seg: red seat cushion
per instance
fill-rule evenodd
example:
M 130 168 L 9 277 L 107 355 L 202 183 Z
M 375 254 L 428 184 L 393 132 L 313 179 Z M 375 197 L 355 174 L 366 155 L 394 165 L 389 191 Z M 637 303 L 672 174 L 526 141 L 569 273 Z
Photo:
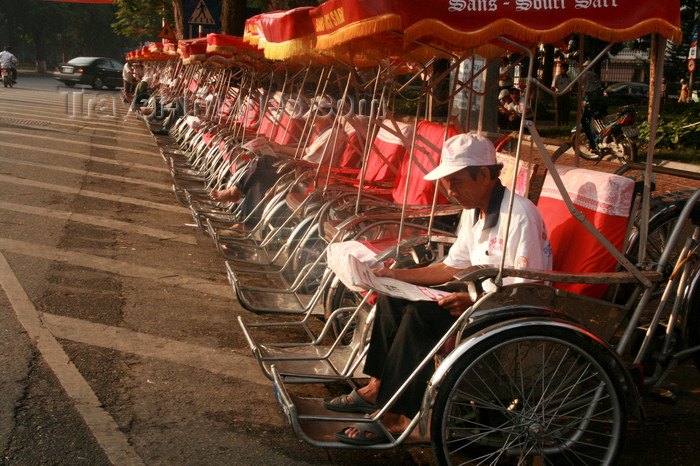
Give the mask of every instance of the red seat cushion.
M 576 208 L 620 251 L 623 245 L 633 194 L 634 180 L 625 177 L 579 168 L 559 166 L 558 171 Z M 543 186 L 538 205 L 549 234 L 553 252 L 553 268 L 555 272 L 589 273 L 613 272 L 618 262 L 595 238 L 583 225 L 572 216 L 561 197 L 549 173 Z M 607 285 L 555 283 L 557 288 L 596 298 L 602 297 L 607 289 Z

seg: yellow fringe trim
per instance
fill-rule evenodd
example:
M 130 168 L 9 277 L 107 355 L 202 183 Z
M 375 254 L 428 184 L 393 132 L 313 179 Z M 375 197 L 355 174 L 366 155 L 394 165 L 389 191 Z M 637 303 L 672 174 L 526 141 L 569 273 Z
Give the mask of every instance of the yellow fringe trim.
M 212 53 L 235 54 L 237 51 L 237 47 L 233 46 L 212 45 L 208 45 L 205 52 Z
M 259 35 L 254 35 L 250 33 L 245 33 L 243 37 L 243 40 L 248 43 L 254 46 L 258 46 L 260 39 Z
M 400 16 L 393 13 L 383 15 L 354 22 L 342 27 L 336 31 L 326 34 L 317 35 L 317 41 L 316 48 L 319 50 L 325 50 L 348 42 L 354 39 L 374 34 L 391 30 L 402 30 L 402 20 Z
M 207 63 L 215 65 L 224 67 L 228 67 L 233 66 L 234 62 L 233 58 L 225 57 L 218 55 L 214 55 L 207 58 Z
M 266 42 L 264 49 L 264 54 L 267 59 L 276 60 L 282 60 L 308 53 L 314 49 L 315 41 L 315 32 L 302 37 L 279 43 Z
M 492 40 L 499 36 L 510 36 L 531 43 L 551 43 L 566 37 L 572 33 L 582 33 L 609 42 L 622 42 L 634 39 L 652 33 L 658 33 L 677 43 L 682 40 L 682 31 L 663 19 L 650 19 L 625 29 L 611 29 L 589 20 L 581 19 L 572 19 L 560 24 L 555 28 L 544 30 L 536 30 L 526 27 L 510 19 L 504 19 L 493 22 L 478 30 L 469 32 L 465 32 L 452 28 L 437 20 L 427 19 L 412 25 L 404 31 L 406 44 L 422 37 L 430 37 L 425 41 L 432 42 L 436 38 L 440 41 L 463 49 L 479 46 L 483 46 L 485 42 Z

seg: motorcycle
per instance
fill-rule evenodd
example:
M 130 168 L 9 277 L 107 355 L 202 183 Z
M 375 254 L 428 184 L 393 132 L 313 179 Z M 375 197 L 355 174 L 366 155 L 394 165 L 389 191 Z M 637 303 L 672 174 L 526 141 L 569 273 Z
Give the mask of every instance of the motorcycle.
M 607 115 L 607 105 L 603 102 L 591 102 L 584 99 L 584 117 L 581 122 L 582 138 L 580 148 L 580 156 L 587 160 L 599 161 L 608 156 L 612 156 L 623 162 L 636 160 L 639 143 L 639 129 L 636 124 L 636 110 L 634 106 L 625 106 L 619 109 L 616 114 Z M 576 132 L 577 128 L 573 127 L 572 133 Z M 589 118 L 585 118 L 588 111 Z
M 1 77 L 2 75 L 2 80 L 4 87 L 11 87 L 15 84 L 12 78 L 12 72 L 10 68 L 7 68 L 3 67 Z

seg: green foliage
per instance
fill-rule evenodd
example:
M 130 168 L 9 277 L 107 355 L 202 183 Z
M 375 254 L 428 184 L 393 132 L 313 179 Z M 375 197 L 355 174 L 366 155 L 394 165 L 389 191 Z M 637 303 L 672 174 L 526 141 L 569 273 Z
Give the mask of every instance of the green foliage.
M 0 23 L 7 36 L 7 43 L 15 47 L 16 52 L 22 52 L 28 61 L 33 60 L 41 61 L 46 60 L 51 68 L 59 62 L 80 55 L 88 55 L 120 57 L 125 49 L 135 44 L 117 36 L 110 27 L 115 18 L 116 6 L 106 4 L 89 4 L 54 2 L 38 0 L 0 0 Z
M 162 20 L 173 22 L 172 2 L 169 0 L 115 0 L 115 4 L 117 8 L 116 15 L 117 21 L 112 24 L 112 28 L 119 34 L 133 39 L 140 40 L 146 38 L 155 38 L 162 27 Z
M 696 103 L 668 103 L 663 105 L 656 134 L 656 143 L 655 147 L 661 149 L 671 149 L 700 150 L 700 104 Z M 645 121 L 639 125 L 640 129 L 640 137 L 646 141 L 649 137 L 649 123 Z

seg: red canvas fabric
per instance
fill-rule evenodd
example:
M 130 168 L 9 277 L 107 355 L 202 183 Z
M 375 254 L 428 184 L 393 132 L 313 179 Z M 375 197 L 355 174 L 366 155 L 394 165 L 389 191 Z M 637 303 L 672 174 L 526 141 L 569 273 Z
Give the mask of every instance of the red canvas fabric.
M 413 158 L 407 157 L 403 160 L 399 177 L 392 193 L 392 197 L 395 203 L 403 204 L 407 184 L 409 188 L 406 200 L 406 205 L 432 205 L 435 187 L 435 182 L 422 179 L 425 175 L 436 167 L 439 163 L 443 142 L 447 139 L 457 134 L 457 130 L 453 126 L 447 131 L 444 125 L 427 121 L 422 121 L 417 124 L 415 143 L 415 148 L 413 152 Z M 443 194 L 438 193 L 438 204 L 449 204 L 448 200 Z M 410 179 L 408 172 L 412 164 Z
M 510 2 L 455 0 L 433 0 L 429 2 L 411 2 L 399 0 L 328 0 L 310 12 L 317 35 L 317 48 L 326 49 L 380 35 L 392 30 L 404 33 L 406 46 L 416 39 L 462 50 L 495 41 L 501 36 L 505 35 L 525 44 L 552 43 L 563 39 L 573 33 L 583 33 L 606 41 L 621 42 L 652 33 L 659 33 L 677 43 L 682 37 L 680 26 L 680 1 L 636 0 L 514 0 Z
M 403 123 L 386 122 L 385 124 L 394 131 L 399 131 L 401 135 L 393 134 L 387 129 L 383 127 L 379 130 L 373 142 L 366 170 L 365 179 L 369 181 L 391 181 L 395 179 L 400 169 L 402 160 L 407 156 L 407 148 L 410 143 L 413 129 L 410 125 Z M 394 166 L 395 172 L 389 167 L 389 164 Z
M 573 167 L 559 167 L 558 171 L 576 208 L 620 251 L 623 244 L 633 194 L 634 180 L 625 177 Z M 588 273 L 611 272 L 615 270 L 617 261 L 570 213 L 559 193 L 550 174 L 548 174 L 542 189 L 538 205 L 549 234 L 553 252 L 553 269 L 557 272 Z M 557 288 L 597 298 L 603 297 L 607 289 L 607 285 L 572 284 L 556 283 Z

